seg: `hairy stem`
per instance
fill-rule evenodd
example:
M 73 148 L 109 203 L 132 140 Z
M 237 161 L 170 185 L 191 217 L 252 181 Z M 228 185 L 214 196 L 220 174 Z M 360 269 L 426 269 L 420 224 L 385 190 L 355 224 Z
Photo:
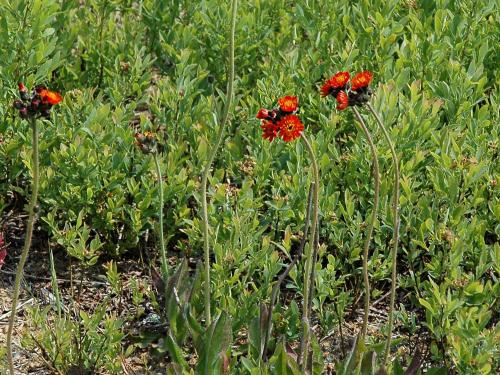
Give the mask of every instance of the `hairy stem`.
M 309 290 L 309 297 L 308 304 L 309 316 L 311 315 L 313 299 L 314 298 L 315 282 L 315 266 L 318 260 L 319 246 L 319 219 L 318 221 L 316 231 L 316 236 L 314 244 L 313 251 L 312 259 L 313 259 L 309 285 L 310 289 Z
M 231 28 L 229 40 L 229 71 L 227 85 L 226 101 L 223 114 L 222 119 L 214 146 L 209 154 L 205 167 L 202 174 L 201 187 L 202 218 L 203 224 L 204 253 L 205 273 L 204 277 L 205 299 L 205 323 L 207 327 L 211 324 L 210 295 L 210 259 L 209 227 L 207 201 L 207 182 L 211 167 L 217 152 L 222 142 L 225 128 L 228 118 L 229 112 L 233 99 L 233 88 L 235 71 L 234 56 L 234 39 L 235 31 L 238 0 L 231 0 L 232 11 L 231 20 Z
M 312 204 L 312 197 L 315 187 L 314 183 L 311 183 L 307 200 L 307 208 L 302 239 L 297 254 L 277 280 L 272 289 L 266 325 L 266 332 L 260 356 L 266 360 L 267 346 L 272 330 L 272 315 L 280 287 L 284 280 L 301 257 L 302 256 L 309 229 L 310 220 Z
M 400 225 L 399 207 L 400 183 L 399 160 L 390 136 L 380 117 L 371 104 L 372 103 L 368 103 L 368 108 L 374 116 L 390 148 L 394 172 L 394 192 L 392 205 L 393 215 L 393 245 L 391 257 L 392 261 L 391 290 L 388 327 L 388 334 L 385 347 L 384 362 L 387 365 L 388 358 L 390 353 L 390 349 L 392 337 L 393 324 L 394 316 L 393 318 L 396 291 L 397 285 L 397 255 L 399 239 Z
M 36 220 L 36 209 L 39 184 L 39 161 L 38 138 L 38 133 L 37 122 L 35 118 L 31 118 L 32 136 L 32 179 L 32 192 L 29 207 L 29 213 L 25 241 L 20 260 L 17 269 L 15 277 L 14 288 L 12 299 L 12 305 L 7 334 L 6 344 L 7 350 L 7 358 L 10 375 L 15 375 L 12 352 L 12 337 L 15 321 L 18 301 L 19 297 L 21 280 L 23 276 L 24 268 L 27 259 L 31 244 L 34 224 Z
M 372 236 L 375 223 L 377 218 L 380 186 L 380 182 L 378 158 L 377 151 L 370 132 L 366 126 L 361 116 L 356 107 L 351 107 L 368 142 L 371 151 L 373 163 L 374 194 L 373 199 L 373 206 L 371 218 L 367 229 L 363 254 L 363 274 L 365 287 L 364 312 L 362 330 L 362 338 L 365 338 L 367 332 L 370 298 L 370 289 L 368 267 L 369 246 L 371 241 Z
M 159 183 L 159 207 L 158 211 L 159 221 L 160 252 L 161 259 L 162 275 L 165 285 L 167 285 L 168 275 L 168 262 L 166 252 L 164 236 L 163 214 L 164 204 L 163 185 L 163 181 L 158 156 L 158 152 L 154 152 L 153 157 L 154 160 Z
M 308 364 L 308 358 L 310 339 L 310 317 L 308 305 L 310 289 L 310 282 L 313 264 L 313 249 L 315 245 L 318 220 L 319 202 L 319 170 L 312 146 L 306 136 L 302 132 L 301 136 L 304 143 L 309 154 L 311 161 L 313 176 L 314 187 L 313 192 L 313 210 L 310 234 L 309 244 L 305 252 L 304 280 L 303 293 L 303 316 L 302 320 L 303 326 L 303 334 L 301 342 L 301 350 L 299 359 L 300 359 L 302 374 L 307 374 Z

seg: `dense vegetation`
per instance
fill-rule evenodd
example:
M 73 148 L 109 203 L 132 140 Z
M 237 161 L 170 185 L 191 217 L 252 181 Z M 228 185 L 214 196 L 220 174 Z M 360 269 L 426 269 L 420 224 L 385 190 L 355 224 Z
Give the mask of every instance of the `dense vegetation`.
M 208 178 L 208 203 L 212 326 L 205 327 L 201 175 L 214 145 L 227 102 L 228 58 L 231 11 L 230 1 L 133 0 L 6 0 L 0 2 L 0 161 L 0 229 L 8 253 L 2 271 L 15 269 L 25 227 L 8 223 L 23 223 L 31 191 L 32 149 L 30 122 L 20 118 L 11 103 L 18 97 L 18 81 L 30 88 L 42 84 L 63 94 L 64 100 L 53 109 L 49 120 L 39 120 L 40 180 L 38 216 L 33 247 L 44 257 L 27 260 L 49 270 L 49 249 L 73 269 L 90 272 L 106 282 L 96 304 L 77 307 L 69 287 L 50 290 L 70 308 L 38 304 L 23 311 L 32 332 L 23 336 L 22 347 L 44 358 L 47 367 L 67 374 L 99 372 L 122 373 L 126 359 L 147 352 L 145 363 L 136 373 L 167 364 L 169 373 L 294 374 L 302 329 L 301 320 L 304 262 L 298 261 L 286 278 L 272 316 L 273 330 L 261 354 L 266 329 L 263 325 L 273 285 L 300 248 L 308 206 L 311 161 L 303 142 L 264 141 L 256 115 L 261 107 L 270 108 L 284 95 L 299 96 L 299 114 L 318 160 L 320 178 L 319 203 L 319 254 L 315 269 L 315 293 L 312 305 L 312 362 L 315 373 L 344 371 L 355 361 L 348 353 L 361 327 L 363 300 L 362 257 L 367 221 L 373 205 L 372 157 L 352 111 L 336 111 L 334 98 L 321 98 L 320 85 L 336 71 L 373 71 L 373 105 L 388 128 L 401 162 L 401 219 L 394 337 L 388 372 L 401 375 L 412 363 L 434 368 L 428 373 L 493 374 L 500 370 L 500 240 L 499 168 L 498 5 L 491 1 L 330 1 L 240 0 L 236 21 L 234 99 L 230 104 L 224 138 Z M 359 109 L 374 136 L 381 172 L 380 205 L 368 262 L 371 285 L 372 313 L 365 345 L 353 354 L 375 352 L 383 359 L 391 275 L 393 170 L 389 146 L 367 109 Z M 136 132 L 157 134 L 159 167 L 163 176 L 163 228 L 169 266 L 169 283 L 162 280 L 159 232 L 159 183 L 154 159 L 134 145 Z M 146 318 L 158 319 L 155 329 L 129 329 Z M 370 356 L 365 356 L 363 374 L 375 372 Z M 128 274 L 124 262 L 137 264 L 133 274 Z M 52 275 L 69 275 L 66 269 L 55 269 Z

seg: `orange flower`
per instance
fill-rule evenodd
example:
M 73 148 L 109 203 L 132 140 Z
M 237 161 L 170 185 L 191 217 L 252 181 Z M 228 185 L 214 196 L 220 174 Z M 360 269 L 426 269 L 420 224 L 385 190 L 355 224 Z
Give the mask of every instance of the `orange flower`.
M 296 115 L 287 115 L 282 118 L 278 123 L 280 137 L 285 141 L 288 142 L 292 141 L 299 137 L 304 129 L 304 126 L 300 120 Z
M 145 130 L 144 135 L 149 141 L 149 139 L 153 139 L 157 136 L 155 134 L 150 131 L 146 131 Z
M 285 96 L 279 99 L 278 98 L 278 103 L 282 112 L 289 113 L 296 111 L 298 108 L 298 98 L 295 96 Z
M 343 110 L 347 108 L 349 104 L 348 98 L 347 94 L 343 91 L 340 91 L 337 96 L 336 99 L 338 104 L 336 108 L 338 110 Z
M 274 140 L 277 136 L 278 135 L 279 127 L 275 124 L 273 122 L 264 120 L 261 125 L 261 128 L 263 132 L 262 137 L 263 138 L 269 140 L 270 142 Z
M 373 75 L 374 74 L 369 71 L 364 71 L 360 73 L 358 73 L 354 76 L 352 80 L 351 89 L 354 91 L 358 90 L 358 89 L 367 87 L 370 83 L 372 81 Z
M 43 104 L 48 104 L 53 105 L 57 104 L 61 102 L 63 98 L 62 97 L 59 93 L 55 92 L 45 89 L 40 89 L 38 93 L 39 94 Z
M 328 96 L 333 90 L 338 89 L 344 89 L 347 84 L 349 80 L 350 76 L 349 72 L 338 72 L 333 76 L 325 82 L 321 89 L 321 95 L 324 97 Z

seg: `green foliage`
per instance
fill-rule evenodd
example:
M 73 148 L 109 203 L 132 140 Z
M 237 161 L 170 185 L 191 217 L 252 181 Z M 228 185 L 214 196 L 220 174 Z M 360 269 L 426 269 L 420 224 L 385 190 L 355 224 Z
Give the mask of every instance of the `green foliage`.
M 323 185 L 320 197 L 320 249 L 312 314 L 318 318 L 319 338 L 339 326 L 355 308 L 362 282 L 360 258 L 366 214 L 371 208 L 370 152 L 355 128 L 350 111 L 335 112 L 333 100 L 319 97 L 318 89 L 323 80 L 338 70 L 360 71 L 366 69 L 374 71 L 374 106 L 388 127 L 401 159 L 401 233 L 399 275 L 400 310 L 396 316 L 396 325 L 414 335 L 429 333 L 430 361 L 463 374 L 489 374 L 498 369 L 500 246 L 498 67 L 498 4 L 490 1 L 364 1 L 352 2 L 267 0 L 240 3 L 236 34 L 236 98 L 224 144 L 213 166 L 208 209 L 213 240 L 212 299 L 214 316 L 223 312 L 213 326 L 211 335 L 233 333 L 230 345 L 215 348 L 209 361 L 220 361 L 224 351 L 233 372 L 261 373 L 255 356 L 260 344 L 256 330 L 260 304 L 268 301 L 274 281 L 292 257 L 301 237 L 309 182 L 308 161 L 303 145 L 263 142 L 255 115 L 260 107 L 269 106 L 282 94 L 299 94 L 301 116 L 317 156 Z M 202 246 L 199 216 L 199 176 L 216 133 L 223 102 L 220 92 L 225 87 L 229 1 L 94 0 L 90 1 L 11 0 L 0 2 L 0 39 L 7 48 L 0 48 L 0 152 L 0 212 L 21 211 L 29 194 L 30 140 L 28 124 L 15 117 L 12 105 L 20 79 L 28 85 L 45 84 L 64 93 L 65 100 L 42 125 L 40 144 L 41 153 L 40 224 L 50 240 L 85 265 L 125 256 L 135 258 L 143 245 L 158 244 L 158 189 L 152 161 L 133 147 L 134 131 L 158 131 L 163 150 L 159 163 L 164 177 L 166 243 L 169 256 L 200 257 Z M 169 355 L 178 359 L 168 372 L 190 371 L 184 362 L 189 338 L 210 335 L 194 325 L 201 314 L 197 292 L 187 298 L 196 281 L 189 275 L 179 286 L 179 299 L 192 310 L 180 312 L 171 298 L 165 318 L 174 323 L 165 339 Z M 303 271 L 300 264 L 289 274 L 273 317 L 272 367 L 285 363 L 288 373 L 294 373 L 281 338 L 290 343 L 300 339 L 299 290 Z M 381 204 L 369 265 L 374 301 L 388 290 L 392 228 L 391 178 L 381 184 Z M 115 321 L 96 312 L 94 316 L 61 319 L 55 326 L 65 346 L 70 330 L 86 324 L 91 332 L 99 321 Z M 381 170 L 390 177 L 390 151 L 367 112 L 363 111 L 379 148 Z M 107 356 L 118 353 L 119 329 L 109 322 L 109 331 L 115 339 Z M 238 332 L 251 329 L 251 342 L 235 341 Z M 107 275 L 116 293 L 121 288 L 111 267 Z M 137 306 L 149 297 L 132 285 Z M 34 322 L 43 322 L 49 311 L 33 311 Z M 43 347 L 55 347 L 54 337 L 47 333 Z M 90 336 L 87 344 L 100 344 L 101 336 Z M 408 368 L 408 358 L 401 357 L 401 368 Z M 98 361 L 114 367 L 114 359 Z
M 121 327 L 122 321 L 115 316 L 106 314 L 106 304 L 102 303 L 91 314 L 80 310 L 75 318 L 68 314 L 61 316 L 54 316 L 49 307 L 41 308 L 37 307 L 30 309 L 29 314 L 32 330 L 23 340 L 23 346 L 35 350 L 40 350 L 45 361 L 51 365 L 53 369 L 67 373 L 78 371 L 82 373 L 97 371 L 104 368 L 112 373 L 121 373 L 120 356 L 122 352 L 121 343 L 124 337 Z

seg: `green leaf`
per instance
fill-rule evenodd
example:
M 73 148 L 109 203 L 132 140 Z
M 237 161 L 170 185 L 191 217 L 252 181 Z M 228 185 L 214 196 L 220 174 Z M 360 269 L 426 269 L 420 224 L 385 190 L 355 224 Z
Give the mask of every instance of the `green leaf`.
M 272 366 L 272 373 L 278 375 L 299 375 L 300 371 L 298 366 L 296 362 L 286 351 L 284 342 L 280 342 L 277 346 L 275 352 L 271 358 L 270 362 Z
M 181 348 L 178 345 L 175 340 L 172 336 L 170 331 L 165 339 L 165 343 L 171 359 L 174 363 L 180 365 L 183 369 L 187 369 L 189 368 L 188 364 L 184 358 Z
M 446 375 L 446 369 L 443 367 L 439 367 L 441 368 L 433 368 L 429 369 L 426 373 L 426 375 Z
M 361 338 L 361 332 L 357 337 L 349 354 L 345 361 L 342 374 L 347 375 L 353 374 L 355 370 L 358 366 L 361 360 L 361 356 L 362 356 L 365 348 Z
M 198 348 L 198 353 L 200 357 L 197 369 L 197 373 L 204 374 L 211 374 L 213 373 L 208 371 L 217 371 L 214 373 L 220 373 L 222 369 L 222 364 L 220 360 L 222 359 L 230 345 L 232 340 L 232 333 L 231 320 L 229 316 L 226 312 L 222 312 L 212 323 L 208 329 L 204 338 L 204 344 L 202 348 Z
M 431 304 L 426 300 L 422 298 L 419 298 L 419 303 L 427 309 L 431 314 L 435 314 L 435 311 Z
M 376 360 L 376 353 L 373 351 L 369 351 L 364 354 L 361 364 L 361 374 L 364 375 L 373 375 L 375 370 Z

